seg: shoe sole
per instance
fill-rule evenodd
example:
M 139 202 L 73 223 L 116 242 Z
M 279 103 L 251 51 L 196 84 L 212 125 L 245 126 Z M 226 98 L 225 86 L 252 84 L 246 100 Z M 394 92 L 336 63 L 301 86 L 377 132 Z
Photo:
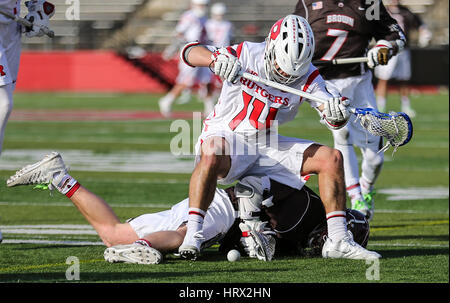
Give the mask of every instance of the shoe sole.
M 162 260 L 162 256 L 157 250 L 150 247 L 136 247 L 120 249 L 120 248 L 111 247 L 106 249 L 104 253 L 104 257 L 107 262 L 114 263 L 121 263 L 144 264 L 159 264 Z
M 198 258 L 199 254 L 198 250 L 196 247 L 192 246 L 186 246 L 184 247 L 180 247 L 179 252 L 181 258 L 188 260 L 194 261 Z
M 44 159 L 40 161 L 30 165 L 27 169 L 22 172 L 20 176 L 13 180 L 7 180 L 7 187 L 12 187 L 20 185 L 27 185 L 31 183 L 19 183 L 20 179 L 38 169 L 39 167 L 52 161 L 56 158 L 61 157 L 59 153 L 55 153 L 57 154 L 53 154 L 50 158 Z M 15 176 L 20 170 L 14 175 L 11 178 Z

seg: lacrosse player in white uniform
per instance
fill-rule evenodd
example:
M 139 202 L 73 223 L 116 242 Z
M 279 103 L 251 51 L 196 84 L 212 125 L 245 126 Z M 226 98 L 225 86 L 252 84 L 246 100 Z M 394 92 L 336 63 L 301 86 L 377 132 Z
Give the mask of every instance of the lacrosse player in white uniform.
M 233 24 L 229 21 L 225 19 L 225 16 L 227 9 L 224 3 L 219 2 L 211 5 L 211 18 L 207 20 L 206 27 L 208 38 L 211 44 L 218 48 L 230 45 L 233 35 Z M 206 118 L 213 110 L 222 86 L 222 82 L 218 76 L 214 74 L 210 74 L 211 79 L 207 86 L 208 90 L 208 94 L 205 98 L 205 107 L 204 114 Z
M 299 105 L 306 100 L 290 93 L 250 81 L 239 75 L 240 71 L 246 71 L 285 85 L 297 88 L 329 101 L 325 104 L 318 104 L 309 100 L 310 105 L 318 111 L 328 127 L 336 129 L 344 126 L 349 118 L 346 98 L 332 95 L 327 91 L 323 80 L 311 62 L 314 51 L 314 39 L 312 29 L 303 17 L 289 15 L 274 24 L 265 42 L 259 43 L 244 42 L 238 45 L 218 49 L 210 46 L 203 46 L 196 42 L 188 43 L 181 52 L 182 61 L 191 66 L 210 66 L 224 81 L 221 94 L 214 110 L 204 122 L 204 127 L 196 147 L 197 157 L 189 188 L 189 217 L 186 236 L 179 250 L 182 257 L 193 260 L 197 258 L 204 236 L 202 232 L 203 221 L 213 197 L 216 184 L 229 184 L 248 175 L 265 174 L 274 180 L 300 190 L 305 183 L 301 175 L 318 174 L 319 190 L 327 214 L 328 237 L 322 251 L 323 257 L 338 258 L 359 258 L 368 259 L 381 257 L 378 253 L 369 251 L 356 244 L 347 232 L 345 221 L 345 210 L 346 198 L 342 157 L 340 152 L 332 148 L 307 140 L 285 137 L 278 135 L 272 124 L 287 122 L 295 118 Z
M 43 36 L 44 32 L 38 26 L 47 26 L 50 18 L 54 15 L 54 5 L 44 0 L 25 1 L 29 13 L 24 17 L 33 23 L 33 28 L 25 28 L 21 26 L 15 21 L 1 14 L 0 15 L 0 153 L 1 155 L 6 124 L 13 107 L 13 92 L 15 88 L 18 73 L 21 50 L 21 33 L 24 32 L 27 37 Z M 0 0 L 0 10 L 10 14 L 20 16 L 20 0 Z
M 192 68 L 181 62 L 178 63 L 178 75 L 176 79 L 174 87 L 163 97 L 158 102 L 161 114 L 165 117 L 170 117 L 173 103 L 178 97 L 186 99 L 190 99 L 190 91 L 195 84 L 199 84 L 199 91 L 205 90 L 204 87 L 209 80 L 210 75 L 208 68 L 198 69 Z M 177 42 L 176 45 L 183 45 L 189 41 L 198 41 L 202 43 L 207 42 L 207 35 L 205 26 L 207 19 L 207 6 L 210 0 L 191 0 L 191 9 L 183 13 L 175 29 Z M 188 102 L 188 100 L 183 102 Z
M 167 210 L 156 213 L 145 214 L 121 223 L 109 205 L 101 198 L 97 196 L 84 187 L 68 173 L 65 163 L 59 153 L 53 152 L 45 157 L 39 162 L 26 166 L 17 172 L 7 180 L 7 186 L 11 187 L 20 185 L 47 184 L 50 189 L 54 189 L 68 197 L 97 232 L 104 243 L 109 249 L 105 249 L 105 260 L 112 262 L 127 262 L 143 264 L 159 264 L 162 260 L 162 253 L 174 251 L 180 246 L 185 235 L 188 210 L 188 199 L 183 200 Z M 208 211 L 203 228 L 205 239 L 202 248 L 207 247 L 223 237 L 235 221 L 237 214 L 233 207 L 230 194 L 226 190 L 216 189 L 213 200 Z

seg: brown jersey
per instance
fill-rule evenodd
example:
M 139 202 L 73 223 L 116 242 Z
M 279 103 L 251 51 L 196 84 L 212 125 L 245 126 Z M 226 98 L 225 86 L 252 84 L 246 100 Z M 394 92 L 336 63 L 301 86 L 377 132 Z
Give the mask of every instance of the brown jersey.
M 381 1 L 377 0 L 370 1 L 360 0 L 298 0 L 294 14 L 304 17 L 309 23 L 314 33 L 315 41 L 315 53 L 312 61 L 328 61 L 340 58 L 352 58 L 365 56 L 369 45 L 372 39 L 378 40 L 383 39 L 392 42 L 394 55 L 398 50 L 395 40 L 406 40 L 404 35 L 401 29 L 397 23 L 389 14 Z M 363 74 L 367 68 L 366 64 L 359 63 L 354 64 L 332 65 L 322 65 L 318 67 L 321 74 L 324 79 L 329 79 L 344 78 Z M 378 10 L 373 3 L 379 3 Z

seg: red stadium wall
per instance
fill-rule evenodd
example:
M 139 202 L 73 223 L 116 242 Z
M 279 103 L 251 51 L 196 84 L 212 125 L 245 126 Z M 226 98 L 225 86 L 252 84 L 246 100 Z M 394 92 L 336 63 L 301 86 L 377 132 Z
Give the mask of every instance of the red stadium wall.
M 72 52 L 22 52 L 16 90 L 25 92 L 48 91 L 99 92 L 165 92 L 167 89 L 156 80 L 150 77 L 132 64 L 111 51 L 76 51 Z

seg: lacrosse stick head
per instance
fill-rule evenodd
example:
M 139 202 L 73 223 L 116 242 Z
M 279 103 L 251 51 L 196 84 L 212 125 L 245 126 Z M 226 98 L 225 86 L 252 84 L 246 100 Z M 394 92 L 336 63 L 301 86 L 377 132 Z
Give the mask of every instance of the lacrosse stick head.
M 411 120 L 408 115 L 402 112 L 391 112 L 388 114 L 379 112 L 371 108 L 356 108 L 355 112 L 360 120 L 361 125 L 370 133 L 376 136 L 380 136 L 384 138 L 388 141 L 387 147 L 392 146 L 396 149 L 406 144 L 411 140 L 413 132 L 413 128 Z

